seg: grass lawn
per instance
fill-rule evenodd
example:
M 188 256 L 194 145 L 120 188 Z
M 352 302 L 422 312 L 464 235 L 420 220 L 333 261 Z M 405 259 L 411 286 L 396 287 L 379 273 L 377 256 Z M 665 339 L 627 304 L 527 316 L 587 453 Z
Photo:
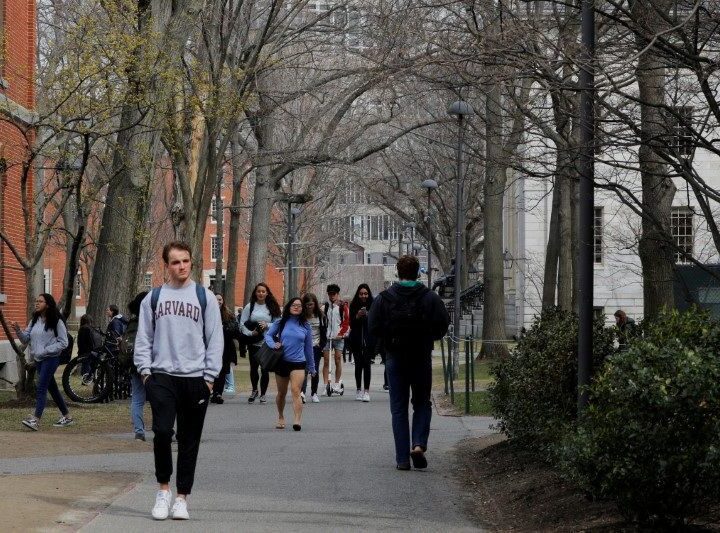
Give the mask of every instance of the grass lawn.
M 470 405 L 469 414 L 475 416 L 492 416 L 491 408 L 488 397 L 488 393 L 485 389 L 481 391 L 470 392 Z M 454 407 L 459 410 L 464 414 L 465 404 L 465 392 L 455 393 L 455 402 Z
M 491 412 L 488 397 L 487 387 L 492 383 L 492 377 L 490 374 L 490 361 L 484 360 L 474 362 L 475 391 L 472 391 L 472 384 L 471 382 L 470 401 L 470 415 L 479 416 L 490 416 Z M 464 362 L 458 368 L 458 375 L 457 379 L 453 380 L 453 384 L 455 393 L 454 397 L 455 401 L 453 407 L 455 411 L 464 414 L 465 404 L 465 386 L 466 366 Z M 436 392 L 444 393 L 444 383 L 442 363 L 440 358 L 434 358 L 433 375 L 433 385 Z M 447 399 L 447 404 L 450 405 L 450 397 L 448 394 Z M 464 354 L 461 352 L 460 358 L 464 361 Z

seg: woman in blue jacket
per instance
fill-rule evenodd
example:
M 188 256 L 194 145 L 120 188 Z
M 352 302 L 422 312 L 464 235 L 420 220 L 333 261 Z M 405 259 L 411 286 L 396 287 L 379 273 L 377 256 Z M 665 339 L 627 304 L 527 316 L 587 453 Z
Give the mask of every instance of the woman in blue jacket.
M 304 316 L 302 302 L 300 298 L 295 297 L 290 299 L 284 307 L 281 320 L 272 324 L 265 334 L 265 341 L 268 346 L 276 349 L 283 348 L 283 356 L 276 366 L 274 370 L 276 376 L 277 392 L 276 402 L 278 411 L 277 429 L 285 429 L 284 410 L 288 386 L 290 384 L 294 413 L 293 430 L 301 431 L 302 403 L 300 395 L 302 383 L 305 378 L 305 369 L 312 376 L 317 375 L 314 360 L 312 330 Z
M 66 326 L 61 318 L 60 312 L 54 299 L 50 294 L 42 293 L 35 299 L 35 310 L 30 323 L 25 330 L 21 330 L 18 322 L 11 322 L 19 339 L 25 344 L 29 344 L 30 359 L 36 363 L 38 380 L 36 392 L 36 405 L 34 414 L 29 416 L 22 420 L 22 424 L 32 430 L 37 431 L 47 400 L 48 391 L 58 407 L 62 415 L 53 426 L 64 427 L 73 423 L 74 421 L 58 388 L 54 375 L 59 365 L 59 357 L 61 353 L 68 345 L 68 338 Z

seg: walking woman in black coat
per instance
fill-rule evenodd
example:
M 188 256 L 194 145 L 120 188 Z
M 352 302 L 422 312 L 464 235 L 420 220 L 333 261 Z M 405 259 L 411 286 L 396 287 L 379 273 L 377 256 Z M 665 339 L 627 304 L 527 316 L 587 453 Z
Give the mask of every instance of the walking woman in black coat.
M 241 341 L 240 328 L 233 314 L 224 303 L 224 298 L 222 294 L 216 294 L 216 296 L 220 310 L 223 329 L 224 346 L 221 370 L 213 385 L 212 394 L 210 399 L 211 403 L 220 404 L 224 403 L 222 396 L 225 387 L 225 383 L 228 374 L 231 370 L 231 364 L 237 365 L 237 352 L 234 340 Z
M 371 361 L 375 354 L 376 343 L 370 334 L 368 326 L 368 312 L 374 300 L 369 286 L 364 283 L 358 286 L 355 295 L 350 304 L 350 342 L 355 360 L 355 377 L 357 390 L 356 401 L 370 402 L 369 390 L 371 377 Z

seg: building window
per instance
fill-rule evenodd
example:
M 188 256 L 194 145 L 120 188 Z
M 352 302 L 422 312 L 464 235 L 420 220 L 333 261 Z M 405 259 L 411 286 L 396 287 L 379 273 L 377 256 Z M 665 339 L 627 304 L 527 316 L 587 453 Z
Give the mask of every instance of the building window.
M 671 233 L 674 243 L 677 248 L 675 252 L 675 263 L 690 263 L 689 257 L 693 255 L 693 213 L 686 207 L 672 208 L 671 217 Z
M 389 263 L 389 259 L 387 255 L 383 255 L 382 260 L 382 264 L 384 265 L 388 265 Z
M 147 272 L 144 274 L 143 283 L 143 290 L 148 291 L 152 290 L 152 272 Z
M 221 256 L 223 243 L 222 236 L 211 236 L 211 261 L 217 261 L 218 257 Z
M 693 107 L 689 106 L 680 106 L 672 108 L 672 116 L 669 122 L 672 126 L 672 135 L 671 146 L 680 156 L 687 156 L 692 154 L 694 146 L 694 140 L 692 131 L 693 119 Z
M 52 269 L 44 269 L 43 274 L 43 282 L 44 292 L 48 294 L 52 294 Z
M 595 207 L 594 210 L 593 238 L 594 254 L 594 264 L 602 264 L 604 259 L 603 226 L 603 207 Z
M 217 224 L 218 219 L 217 215 L 217 211 L 219 208 L 222 214 L 223 206 L 224 206 L 222 197 L 218 198 L 213 196 L 210 212 L 211 223 Z
M 212 291 L 217 292 L 223 292 L 226 279 L 226 275 L 222 273 L 221 282 L 222 286 L 216 286 L 216 274 L 209 274 L 209 287 Z

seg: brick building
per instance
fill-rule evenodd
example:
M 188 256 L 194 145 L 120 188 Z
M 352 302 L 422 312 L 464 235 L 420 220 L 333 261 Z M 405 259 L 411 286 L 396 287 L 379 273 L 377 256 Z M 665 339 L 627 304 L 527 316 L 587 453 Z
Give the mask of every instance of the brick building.
M 11 241 L 24 249 L 24 228 L 20 197 L 21 178 L 28 145 L 33 139 L 32 125 L 35 119 L 35 90 L 34 86 L 36 27 L 35 3 L 24 0 L 0 0 L 0 34 L 4 42 L 4 48 L 0 48 L 0 224 Z M 26 321 L 26 294 L 24 273 L 6 245 L 2 244 L 0 248 L 0 290 L 3 312 L 8 320 Z M 16 379 L 17 373 L 14 354 L 7 340 L 0 330 L 0 376 L 12 381 Z M 32 175 L 27 179 L 28 197 L 32 198 Z

